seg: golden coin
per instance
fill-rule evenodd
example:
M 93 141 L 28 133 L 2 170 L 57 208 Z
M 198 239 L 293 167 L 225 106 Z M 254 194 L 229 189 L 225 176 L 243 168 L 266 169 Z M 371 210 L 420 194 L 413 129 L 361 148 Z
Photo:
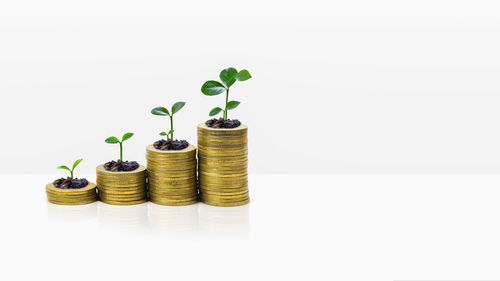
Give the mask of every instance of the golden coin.
M 121 201 L 105 200 L 101 200 L 101 202 L 112 205 L 134 205 L 143 203 L 147 202 L 147 199 L 145 198 L 143 199 L 132 201 Z
M 197 177 L 196 170 L 197 166 L 196 155 L 196 147 L 190 144 L 186 149 L 180 150 L 163 151 L 155 149 L 152 144 L 146 147 L 147 168 L 148 172 L 149 194 L 153 203 L 164 205 L 173 205 L 171 206 L 186 205 L 196 203 L 198 199 L 197 184 Z
M 203 200 L 202 198 L 202 202 L 206 204 L 215 206 L 224 207 L 230 207 L 241 206 L 249 203 L 250 199 L 246 199 L 242 201 L 236 202 L 218 202 Z
M 97 201 L 96 185 L 90 182 L 87 186 L 77 189 L 64 189 L 56 188 L 52 183 L 46 184 L 46 192 L 48 201 L 55 204 L 64 205 L 75 205 L 88 204 Z
M 154 200 L 152 199 L 151 201 L 156 204 L 160 205 L 171 206 L 185 206 L 194 204 L 198 202 L 198 199 L 194 200 L 182 202 L 170 202 Z
M 222 196 L 246 194 L 248 194 L 248 189 L 244 190 L 232 191 L 217 191 L 205 190 L 204 189 L 203 194 L 213 196 Z
M 216 129 L 207 127 L 205 124 L 199 124 L 197 128 L 198 136 L 198 170 L 200 195 L 201 201 L 207 204 L 218 206 L 237 206 L 249 203 L 248 182 L 248 175 L 247 171 L 248 163 L 248 149 L 247 126 L 241 124 L 239 127 L 230 129 Z
M 201 192 L 203 193 L 200 193 L 201 198 L 205 198 L 210 200 L 213 201 L 219 201 L 217 200 L 226 201 L 230 201 L 228 200 L 236 201 L 240 201 L 239 199 L 243 200 L 243 198 L 248 198 L 249 196 L 248 192 L 240 194 L 217 194 L 219 195 L 208 194 L 205 192 Z
M 123 172 L 112 172 L 104 169 L 103 165 L 99 165 L 96 169 L 97 179 L 97 183 L 99 194 L 99 199 L 106 203 L 116 205 L 128 205 L 139 204 L 147 201 L 146 167 L 140 166 L 136 170 Z

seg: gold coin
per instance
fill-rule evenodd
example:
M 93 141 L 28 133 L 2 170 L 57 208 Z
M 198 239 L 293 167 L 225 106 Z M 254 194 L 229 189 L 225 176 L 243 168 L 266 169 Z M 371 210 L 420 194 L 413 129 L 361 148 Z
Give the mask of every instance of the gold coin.
M 151 199 L 151 203 L 152 202 L 159 205 L 172 206 L 185 206 L 194 204 L 198 202 L 198 199 L 194 200 L 182 202 L 170 202 L 155 200 Z
M 134 205 L 143 203 L 147 202 L 147 199 L 145 198 L 143 199 L 132 201 L 122 201 L 104 200 L 100 200 L 104 203 L 112 205 Z
M 46 184 L 46 190 L 47 200 L 53 204 L 66 205 L 77 205 L 88 204 L 97 201 L 96 184 L 90 183 L 85 187 L 77 189 L 64 189 L 56 188 L 52 183 Z
M 246 199 L 242 201 L 236 202 L 218 202 L 203 200 L 202 198 L 202 202 L 206 204 L 215 206 L 224 207 L 230 207 L 241 206 L 249 203 L 250 199 Z
M 218 206 L 237 206 L 249 203 L 248 182 L 248 175 L 247 171 L 248 163 L 248 141 L 247 134 L 248 128 L 244 125 L 231 129 L 216 129 L 207 127 L 205 124 L 199 124 L 197 128 L 198 136 L 198 143 L 199 185 L 201 201 L 207 204 Z
M 163 205 L 186 205 L 195 203 L 198 199 L 197 186 L 197 177 L 196 170 L 197 166 L 196 155 L 196 146 L 190 145 L 185 149 L 181 150 L 163 151 L 155 149 L 152 144 L 146 147 L 146 154 L 148 174 L 149 192 L 152 202 Z
M 105 203 L 116 205 L 130 205 L 139 204 L 147 201 L 146 167 L 140 166 L 136 170 L 123 172 L 112 172 L 104 169 L 103 165 L 99 165 L 96 169 L 98 194 L 99 199 Z
M 203 191 L 200 195 L 201 197 L 212 201 L 239 201 L 249 197 L 248 191 L 247 193 L 239 194 L 220 194 L 218 195 L 208 194 L 204 192 Z
M 203 194 L 214 196 L 217 196 L 222 195 L 220 196 L 233 195 L 248 194 L 248 189 L 244 189 L 246 190 L 230 191 L 217 191 L 205 190 L 204 189 Z

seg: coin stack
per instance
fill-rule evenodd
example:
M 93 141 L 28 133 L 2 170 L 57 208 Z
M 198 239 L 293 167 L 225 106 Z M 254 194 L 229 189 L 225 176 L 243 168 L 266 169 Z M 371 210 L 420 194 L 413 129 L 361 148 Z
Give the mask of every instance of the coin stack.
M 88 185 L 82 188 L 72 189 L 66 189 L 56 188 L 52 183 L 46 184 L 46 192 L 48 200 L 50 203 L 62 205 L 79 205 L 88 204 L 97 201 L 96 184 L 88 182 Z
M 248 150 L 247 145 L 247 135 L 248 127 L 244 125 L 234 128 L 218 128 L 216 129 L 208 127 L 204 124 L 199 124 L 197 128 L 198 134 L 199 182 L 201 201 L 207 204 L 217 206 L 239 206 L 249 203 L 248 182 L 248 175 L 247 171 L 248 161 L 247 154 Z
M 156 149 L 153 145 L 149 145 L 146 149 L 146 154 L 150 197 L 152 202 L 160 205 L 179 206 L 194 204 L 198 201 L 196 170 L 196 147 L 190 144 L 186 149 L 178 150 L 167 150 L 165 151 Z
M 117 205 L 131 205 L 143 203 L 147 201 L 146 167 L 140 166 L 136 170 L 115 172 L 105 170 L 103 165 L 99 165 L 96 169 L 97 179 L 97 185 L 100 201 L 108 204 Z

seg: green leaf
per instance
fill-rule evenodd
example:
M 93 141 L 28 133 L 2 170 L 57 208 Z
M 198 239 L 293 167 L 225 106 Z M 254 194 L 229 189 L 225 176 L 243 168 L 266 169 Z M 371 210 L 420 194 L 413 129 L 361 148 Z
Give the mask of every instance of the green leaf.
M 115 144 L 113 143 L 118 143 L 121 141 L 117 140 L 119 139 L 113 136 L 109 137 L 105 140 L 106 143 Z
M 64 165 L 62 166 L 58 166 L 57 169 L 63 169 L 67 170 L 71 172 L 71 169 Z
M 237 75 L 236 74 L 234 78 L 239 81 L 245 81 L 251 78 L 252 77 L 248 71 L 244 69 L 240 71 L 239 71 Z
M 210 81 L 205 82 L 202 86 L 201 90 L 203 94 L 210 96 L 214 96 L 220 94 L 226 90 L 226 89 L 224 86 L 224 85 L 217 81 L 210 80 Z
M 217 107 L 213 108 L 209 113 L 209 116 L 214 116 L 221 112 L 223 110 L 219 107 Z
M 122 137 L 122 142 L 129 139 L 130 138 L 134 135 L 134 133 L 128 132 L 129 133 L 125 133 Z
M 169 135 L 165 132 L 161 132 L 160 135 L 162 136 L 164 136 Z
M 229 88 L 236 80 L 234 77 L 238 74 L 238 72 L 235 68 L 229 67 L 231 68 L 227 68 L 221 71 L 219 76 L 222 82 Z
M 162 116 L 170 116 L 170 114 L 168 110 L 164 107 L 156 107 L 151 110 L 151 112 L 152 114 Z
M 172 115 L 179 111 L 185 104 L 185 102 L 176 102 L 172 107 L 171 109 L 172 113 Z
M 170 131 L 166 134 L 169 135 L 170 135 L 175 131 L 173 129 L 169 130 Z
M 238 101 L 229 101 L 226 106 L 227 109 L 230 110 L 234 109 L 241 103 Z
M 73 171 L 77 165 L 78 166 L 83 159 L 79 159 L 75 161 L 73 165 L 73 169 L 72 167 Z

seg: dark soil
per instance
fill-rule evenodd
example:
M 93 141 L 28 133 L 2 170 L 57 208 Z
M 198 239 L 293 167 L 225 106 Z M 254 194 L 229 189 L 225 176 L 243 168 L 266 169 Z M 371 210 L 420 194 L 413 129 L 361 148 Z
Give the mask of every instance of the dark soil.
M 154 143 L 153 145 L 156 149 L 163 150 L 181 150 L 189 146 L 189 143 L 185 140 L 176 140 L 172 141 L 171 139 L 165 140 L 162 139 Z
M 56 188 L 67 189 L 76 189 L 83 188 L 88 185 L 88 181 L 84 178 L 79 179 L 77 178 L 72 178 L 68 177 L 65 179 L 66 178 L 61 178 L 54 181 L 53 184 Z
M 119 160 L 115 161 L 110 161 L 106 163 L 103 165 L 105 170 L 115 172 L 131 171 L 136 170 L 139 166 L 139 164 L 135 161 L 124 161 Z
M 216 128 L 235 128 L 241 125 L 241 123 L 240 121 L 236 119 L 230 120 L 231 119 L 225 120 L 223 118 L 219 118 L 219 119 L 214 118 L 205 122 L 205 123 L 207 127 Z

